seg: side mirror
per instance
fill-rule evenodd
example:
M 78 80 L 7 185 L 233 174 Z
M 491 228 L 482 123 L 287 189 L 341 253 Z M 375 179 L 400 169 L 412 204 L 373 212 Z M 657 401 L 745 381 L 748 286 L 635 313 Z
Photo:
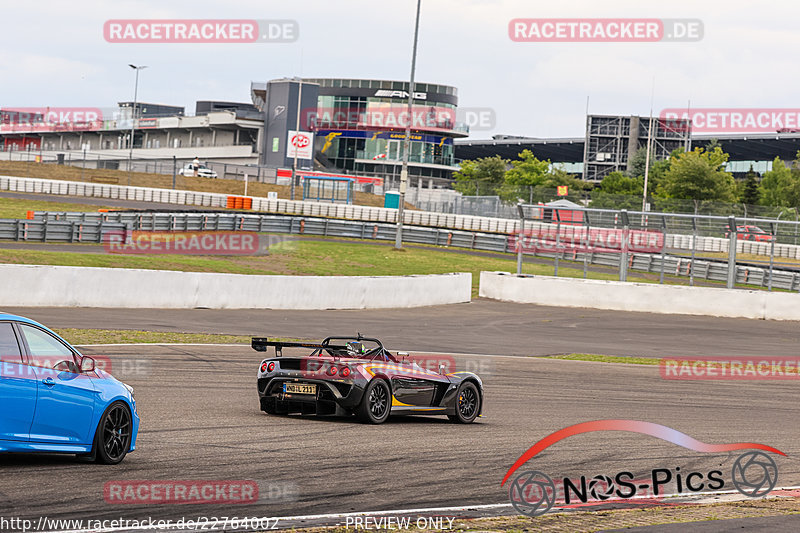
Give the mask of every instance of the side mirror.
M 83 356 L 81 362 L 80 369 L 82 373 L 86 373 L 93 372 L 95 369 L 96 364 L 94 359 L 88 356 Z

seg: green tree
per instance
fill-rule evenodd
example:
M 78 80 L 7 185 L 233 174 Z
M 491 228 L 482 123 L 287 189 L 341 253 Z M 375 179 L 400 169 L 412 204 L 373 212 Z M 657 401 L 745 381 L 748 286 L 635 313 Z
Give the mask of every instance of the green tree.
M 480 158 L 476 160 L 463 160 L 459 171 L 454 172 L 455 181 L 454 188 L 465 195 L 496 195 L 504 183 L 508 161 L 496 155 L 492 157 Z
M 629 170 L 625 174 L 630 177 L 633 178 L 644 176 L 647 162 L 647 152 L 646 145 L 638 149 L 631 158 L 628 163 Z M 650 166 L 654 163 L 655 159 L 653 157 L 652 149 L 651 152 Z
M 758 175 L 753 169 L 752 164 L 744 179 L 742 190 L 741 199 L 742 203 L 750 205 L 757 205 L 760 200 L 759 182 Z
M 514 202 L 521 198 L 526 201 L 532 201 L 534 188 L 542 187 L 550 176 L 550 168 L 551 164 L 549 160 L 540 160 L 528 149 L 518 154 L 518 159 L 511 162 L 512 168 L 506 172 L 504 186 L 499 190 L 500 195 L 505 201 Z
M 671 159 L 656 160 L 655 155 L 651 149 L 651 156 L 649 161 L 648 184 L 648 196 L 657 195 L 664 176 L 669 168 Z M 646 147 L 640 147 L 631 158 L 629 162 L 629 169 L 626 175 L 631 178 L 642 178 L 642 183 L 644 178 L 647 162 L 647 152 Z M 683 149 L 679 149 L 670 154 L 673 156 L 683 151 Z
M 643 177 L 631 177 L 619 171 L 615 171 L 605 176 L 599 185 L 592 193 L 591 207 L 603 208 L 637 210 L 641 209 L 643 189 Z
M 683 152 L 672 155 L 669 168 L 665 173 L 661 187 L 664 193 L 670 198 L 687 199 L 702 201 L 714 201 L 731 202 L 735 201 L 735 183 L 732 175 L 724 170 L 724 166 L 729 156 L 718 146 L 711 151 L 707 151 L 702 148 L 696 148 L 690 152 Z
M 780 207 L 797 207 L 800 203 L 800 171 L 795 168 L 788 168 L 784 162 L 777 156 L 773 161 L 772 170 L 765 172 L 761 181 L 760 194 L 760 205 Z
M 600 183 L 598 192 L 605 194 L 624 195 L 636 195 L 641 197 L 643 190 L 643 177 L 630 177 L 619 171 L 615 171 L 607 175 Z

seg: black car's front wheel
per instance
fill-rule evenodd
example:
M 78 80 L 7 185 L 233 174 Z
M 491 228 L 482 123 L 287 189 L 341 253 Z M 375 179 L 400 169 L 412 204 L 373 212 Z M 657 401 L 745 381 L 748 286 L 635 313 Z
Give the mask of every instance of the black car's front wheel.
M 378 378 L 371 381 L 366 388 L 361 402 L 357 409 L 357 415 L 362 421 L 373 424 L 380 424 L 384 422 L 388 419 L 391 408 L 391 392 L 389 386 L 385 380 Z
M 126 404 L 118 401 L 111 404 L 102 415 L 97 428 L 94 443 L 94 448 L 97 462 L 105 464 L 117 464 L 122 461 L 130 449 L 133 425 L 131 414 Z
M 456 400 L 456 414 L 447 416 L 453 421 L 463 423 L 470 423 L 474 421 L 479 412 L 481 399 L 477 388 L 474 383 L 467 381 L 461 384 L 459 388 Z

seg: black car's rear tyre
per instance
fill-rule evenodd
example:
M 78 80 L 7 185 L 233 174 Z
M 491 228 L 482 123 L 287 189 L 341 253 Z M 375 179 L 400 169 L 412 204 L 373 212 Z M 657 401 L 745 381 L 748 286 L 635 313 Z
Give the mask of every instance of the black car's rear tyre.
M 107 464 L 118 464 L 123 460 L 130 448 L 133 425 L 130 410 L 124 402 L 118 401 L 111 404 L 105 411 L 99 421 L 94 441 L 94 452 L 98 463 Z
M 366 388 L 361 402 L 356 410 L 357 416 L 364 422 L 375 424 L 380 424 L 384 422 L 388 419 L 391 409 L 391 392 L 388 384 L 384 379 L 376 378 L 371 381 Z
M 453 421 L 466 424 L 474 421 L 480 410 L 480 406 L 481 398 L 475 383 L 468 381 L 462 383 L 459 388 L 456 400 L 456 414 L 447 416 Z

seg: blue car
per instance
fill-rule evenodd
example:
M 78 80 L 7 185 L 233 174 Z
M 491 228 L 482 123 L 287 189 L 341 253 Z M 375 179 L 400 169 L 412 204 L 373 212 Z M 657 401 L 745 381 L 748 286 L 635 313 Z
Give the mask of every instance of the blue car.
M 139 422 L 132 388 L 97 367 L 94 359 L 83 355 L 51 330 L 36 322 L 23 317 L 0 313 L 0 452 L 53 453 L 70 453 L 105 464 L 118 464 L 135 446 Z

